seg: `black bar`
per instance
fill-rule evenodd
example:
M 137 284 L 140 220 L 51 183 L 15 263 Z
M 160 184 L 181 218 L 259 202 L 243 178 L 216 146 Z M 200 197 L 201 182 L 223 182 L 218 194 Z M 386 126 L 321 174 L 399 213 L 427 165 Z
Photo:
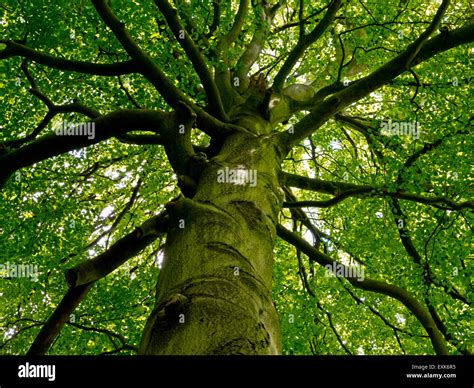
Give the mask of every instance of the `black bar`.
M 291 388 L 297 383 L 305 383 L 305 387 L 405 387 L 409 386 L 442 387 L 473 387 L 473 371 L 474 361 L 472 356 L 433 357 L 429 356 L 359 356 L 355 357 L 337 356 L 321 356 L 309 357 L 303 356 L 261 357 L 143 357 L 103 356 L 99 357 L 67 356 L 28 357 L 23 356 L 0 356 L 0 388 L 24 387 L 28 386 L 73 387 L 79 386 L 90 387 L 100 386 L 104 387 L 121 386 L 140 387 L 144 386 L 157 387 L 166 386 L 170 383 L 178 387 L 188 384 L 193 386 L 216 383 L 224 387 L 240 384 L 267 387 L 275 382 L 275 388 L 289 381 Z M 33 372 L 44 377 L 32 377 Z

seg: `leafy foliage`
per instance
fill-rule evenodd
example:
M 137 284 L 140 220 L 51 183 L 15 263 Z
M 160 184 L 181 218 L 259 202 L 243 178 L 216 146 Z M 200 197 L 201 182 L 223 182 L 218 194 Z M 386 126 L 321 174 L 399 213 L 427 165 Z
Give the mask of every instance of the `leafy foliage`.
M 92 259 L 157 212 L 179 194 L 175 175 L 162 146 L 158 144 L 130 144 L 117 137 L 54 157 L 17 171 L 6 183 L 0 195 L 0 263 L 37 265 L 38 279 L 0 278 L 0 349 L 3 354 L 24 354 L 67 290 L 63 272 L 86 259 Z M 467 44 L 447 50 L 409 70 L 345 109 L 292 149 L 282 165 L 283 171 L 319 179 L 442 198 L 461 203 L 472 198 L 472 70 L 473 45 Z M 282 209 L 280 222 L 340 262 L 363 267 L 365 276 L 401 286 L 436 312 L 452 353 L 472 352 L 472 281 L 474 273 L 472 258 L 472 208 L 454 209 L 401 199 L 397 202 L 403 214 L 398 214 L 392 196 L 352 196 L 330 207 L 304 207 L 304 214 L 321 234 L 316 239 L 308 227 L 292 220 L 290 209 Z M 405 306 L 387 296 L 355 289 L 345 280 L 334 276 L 283 240 L 276 241 L 273 296 L 281 321 L 284 354 L 433 354 L 432 344 L 421 324 Z M 423 0 L 392 2 L 364 0 L 344 1 L 329 29 L 303 53 L 285 83 L 310 85 L 316 91 L 333 83 L 349 85 L 379 68 L 412 43 L 431 22 L 440 2 Z M 50 350 L 55 354 L 135 353 L 146 319 L 153 308 L 155 280 L 159 271 L 161 238 L 99 282 L 76 310 Z M 37 0 L 33 2 L 6 0 L 0 7 L 0 42 L 22 40 L 30 48 L 58 58 L 105 64 L 130 60 L 127 53 L 87 0 Z M 135 73 L 106 76 L 67 71 L 28 60 L 28 70 L 38 89 L 56 105 L 82 103 L 103 114 L 120 109 L 142 108 L 171 111 L 171 107 L 144 76 Z M 153 2 L 145 0 L 113 0 L 110 5 L 137 44 L 196 105 L 205 106 L 206 96 L 201 80 Z M 173 1 L 180 15 L 192 21 L 191 35 L 211 68 L 219 70 L 225 61 L 234 65 L 263 23 L 266 2 L 252 2 L 237 39 L 225 49 L 225 56 L 215 56 L 220 39 L 230 30 L 240 2 L 220 0 L 221 23 L 214 34 L 210 31 L 216 10 L 209 1 Z M 33 87 L 22 68 L 23 57 L 15 56 L 0 61 L 0 145 L 25 137 L 42 121 L 49 109 L 30 92 Z M 298 40 L 302 25 L 307 33 L 317 27 L 332 1 L 305 1 L 302 24 L 299 18 L 300 1 L 287 0 L 276 13 L 257 61 L 251 67 L 250 74 L 264 73 L 270 85 Z M 452 3 L 442 21 L 442 28 L 452 31 L 469 23 L 473 5 L 464 0 Z M 419 136 L 386 136 L 381 133 L 381 122 L 419 123 Z M 70 112 L 56 115 L 40 134 L 52 134 L 62 121 L 80 122 L 85 119 L 82 113 Z M 301 121 L 312 108 L 306 106 L 275 127 L 281 133 Z M 328 194 L 293 188 L 299 201 L 323 201 L 333 197 Z M 422 259 L 418 265 L 399 236 L 401 228 Z M 196 146 L 207 145 L 208 136 L 193 130 L 192 139 Z

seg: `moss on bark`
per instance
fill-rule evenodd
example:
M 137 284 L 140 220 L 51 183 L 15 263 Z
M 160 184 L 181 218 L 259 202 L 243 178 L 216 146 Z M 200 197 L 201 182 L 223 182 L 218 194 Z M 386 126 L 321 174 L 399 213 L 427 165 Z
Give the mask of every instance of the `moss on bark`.
M 281 353 L 279 320 L 271 298 L 273 254 L 273 248 L 276 235 L 277 216 L 282 204 L 282 192 L 278 183 L 280 156 L 277 148 L 270 136 L 253 137 L 239 133 L 228 138 L 218 155 L 210 160 L 199 181 L 196 194 L 193 199 L 181 198 L 169 210 L 172 225 L 164 249 L 165 257 L 157 285 L 156 307 L 148 320 L 140 346 L 140 354 L 277 354 Z M 256 173 L 256 184 L 218 181 L 218 173 L 226 168 Z

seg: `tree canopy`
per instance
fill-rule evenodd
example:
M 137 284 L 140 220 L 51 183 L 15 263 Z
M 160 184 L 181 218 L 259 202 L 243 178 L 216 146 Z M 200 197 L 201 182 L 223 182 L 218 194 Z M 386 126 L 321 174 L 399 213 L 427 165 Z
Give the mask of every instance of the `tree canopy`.
M 193 189 L 181 180 L 188 168 L 184 151 L 212 158 L 223 134 L 248 130 L 280 138 L 284 157 L 280 173 L 283 202 L 279 215 L 274 255 L 272 296 L 280 319 L 283 354 L 471 354 L 474 341 L 472 330 L 473 277 L 472 246 L 473 201 L 472 196 L 472 62 L 474 31 L 470 1 L 403 0 L 391 2 L 372 0 L 250 0 L 91 0 L 4 0 L 0 9 L 0 353 L 25 354 L 39 334 L 49 338 L 49 354 L 136 354 L 146 321 L 154 307 L 155 282 L 161 270 L 167 223 L 167 204 Z M 90 136 L 70 136 L 57 132 L 69 123 L 94 123 Z M 257 112 L 265 120 L 249 129 L 233 119 Z M 180 144 L 181 132 L 172 132 L 168 124 L 179 119 L 189 144 Z M 251 86 L 261 93 L 254 107 Z M 20 276 L 16 271 L 23 265 L 31 276 Z M 328 267 L 345 272 L 334 277 Z M 246 111 L 236 112 L 244 98 Z

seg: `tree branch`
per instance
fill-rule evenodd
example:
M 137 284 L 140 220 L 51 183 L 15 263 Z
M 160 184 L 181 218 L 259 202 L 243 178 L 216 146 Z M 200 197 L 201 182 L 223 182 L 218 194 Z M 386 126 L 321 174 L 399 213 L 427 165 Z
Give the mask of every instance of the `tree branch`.
M 96 281 L 105 276 L 136 255 L 152 243 L 160 234 L 164 233 L 167 227 L 167 213 L 164 212 L 147 220 L 139 227 L 113 244 L 108 250 L 93 259 L 83 262 L 66 272 L 66 279 L 70 287 L 61 301 L 53 313 L 38 334 L 26 355 L 41 355 L 46 354 L 48 350 L 64 326 L 69 320 L 70 316 L 75 309 L 85 297 L 92 286 Z
M 142 49 L 137 44 L 130 36 L 125 28 L 125 24 L 118 19 L 112 11 L 107 0 L 91 0 L 99 15 L 116 37 L 126 51 L 140 67 L 139 70 L 152 84 L 170 106 L 175 107 L 181 101 L 186 101 L 187 98 L 184 95 L 167 77 L 164 73 Z
M 353 354 L 347 347 L 342 340 L 334 325 L 332 321 L 332 315 L 331 313 L 324 310 L 323 310 L 327 316 L 330 327 L 333 332 L 334 333 L 339 344 L 344 350 L 348 355 L 353 355 Z
M 133 232 L 125 236 L 112 245 L 108 250 L 92 259 L 88 259 L 69 269 L 65 273 L 67 284 L 72 288 L 96 281 L 104 277 L 119 267 L 130 258 L 133 257 L 154 241 L 157 237 L 165 232 L 168 226 L 168 214 L 165 212 L 151 218 L 144 223 Z
M 29 92 L 42 101 L 48 109 L 48 112 L 35 129 L 28 135 L 20 139 L 10 140 L 2 142 L 2 146 L 7 149 L 17 148 L 35 139 L 43 129 L 47 127 L 47 126 L 56 115 L 63 113 L 79 113 L 91 118 L 96 118 L 100 116 L 99 112 L 80 103 L 76 102 L 64 105 L 56 105 L 39 89 L 34 79 L 28 69 L 26 60 L 21 64 L 21 68 L 31 86 Z
M 243 91 L 247 89 L 249 81 L 248 74 L 252 66 L 258 58 L 262 50 L 268 33 L 269 33 L 272 22 L 275 15 L 282 3 L 280 1 L 278 4 L 270 8 L 263 6 L 263 10 L 261 15 L 256 16 L 262 18 L 250 42 L 241 55 L 236 64 L 234 69 L 233 76 L 239 80 L 239 86 L 235 87 L 240 91 Z
M 63 71 L 69 71 L 102 76 L 114 76 L 135 73 L 140 70 L 136 62 L 132 60 L 128 61 L 109 64 L 102 64 L 72 60 L 55 57 L 45 54 L 19 43 L 13 41 L 0 39 L 0 43 L 6 44 L 6 48 L 0 51 L 0 60 L 15 57 L 22 57 L 45 66 Z
M 398 286 L 386 283 L 382 281 L 365 278 L 362 280 L 355 277 L 345 277 L 354 287 L 369 291 L 380 293 L 391 297 L 398 300 L 414 314 L 429 335 L 435 351 L 439 355 L 447 355 L 448 351 L 446 346 L 446 342 L 442 334 L 438 329 L 429 312 L 424 306 L 420 303 L 406 290 Z M 345 266 L 323 253 L 314 248 L 304 240 L 279 224 L 277 227 L 277 233 L 279 237 L 298 248 L 303 252 L 312 260 L 323 266 L 329 265 L 331 266 L 336 265 L 341 268 Z M 351 273 L 351 271 L 342 271 L 345 273 Z
M 183 19 L 185 25 L 190 34 L 198 37 L 198 41 L 202 42 L 205 48 L 209 48 L 209 42 L 206 36 L 200 31 L 197 26 L 192 19 L 192 10 L 189 9 L 189 4 L 185 1 L 181 0 L 177 0 L 175 3 L 177 6 L 178 13 L 180 18 Z
M 358 305 L 360 304 L 364 305 L 375 315 L 381 319 L 384 324 L 395 332 L 398 332 L 403 333 L 411 337 L 413 337 L 418 336 L 406 330 L 394 325 L 377 310 L 372 306 L 365 301 L 360 298 L 351 291 L 349 287 L 343 285 L 344 288 L 355 301 Z
M 138 353 L 138 347 L 132 345 L 128 345 L 126 339 L 123 335 L 111 331 L 106 329 L 86 326 L 76 323 L 71 322 L 67 322 L 67 324 L 73 327 L 80 329 L 84 331 L 93 332 L 104 334 L 108 337 L 110 341 L 116 350 L 125 350 L 123 349 L 131 350 Z M 122 347 L 118 349 L 112 338 L 118 339 L 122 345 Z M 107 354 L 111 354 L 108 351 Z
M 123 143 L 129 144 L 140 145 L 163 145 L 163 139 L 160 135 L 142 134 L 134 134 L 127 133 L 116 136 L 117 139 Z
M 169 161 L 173 169 L 177 175 L 189 175 L 189 166 L 190 158 L 194 155 L 194 150 L 191 141 L 191 130 L 196 118 L 196 116 L 190 108 L 183 103 L 176 112 L 170 115 L 167 125 L 162 132 L 162 136 L 164 140 L 165 151 Z
M 203 85 L 208 100 L 210 113 L 219 119 L 225 121 L 227 120 L 227 116 L 224 110 L 219 92 L 217 87 L 204 59 L 204 58 L 192 39 L 181 24 L 176 11 L 166 0 L 155 0 L 155 3 L 165 18 L 169 26 L 178 42 L 184 50 L 191 62 Z
M 216 31 L 220 24 L 220 17 L 221 13 L 220 6 L 220 1 L 222 0 L 212 0 L 213 10 L 213 20 L 211 26 L 209 27 L 209 31 L 206 35 L 207 39 L 214 35 L 215 31 Z
M 75 149 L 86 147 L 100 142 L 107 139 L 135 130 L 146 130 L 157 132 L 163 129 L 167 119 L 171 113 L 166 113 L 158 111 L 141 109 L 137 110 L 129 109 L 131 110 L 121 110 L 101 116 L 93 120 L 89 123 L 94 130 L 92 139 L 87 136 L 60 136 L 53 133 L 45 135 L 26 145 L 20 148 L 0 156 L 0 187 L 14 171 L 52 157 L 57 156 Z
M 329 97 L 320 103 L 307 115 L 298 123 L 294 127 L 292 132 L 283 132 L 279 134 L 282 142 L 289 149 L 303 139 L 307 137 L 326 122 L 331 117 L 352 103 L 358 101 L 386 84 L 407 70 L 407 62 L 412 67 L 431 58 L 437 54 L 461 45 L 474 41 L 474 22 L 453 31 L 444 31 L 427 41 L 419 50 L 416 57 L 412 58 L 413 51 L 417 46 L 410 45 L 406 50 L 384 65 L 379 68 L 369 75 L 354 82 L 349 86 Z
M 211 136 L 216 136 L 221 129 L 223 125 L 221 121 L 206 112 L 201 108 L 195 104 L 180 90 L 175 85 L 144 51 L 135 42 L 128 33 L 123 22 L 120 21 L 114 14 L 108 4 L 108 0 L 91 0 L 101 18 L 114 34 L 125 50 L 135 61 L 139 66 L 139 71 L 156 89 L 170 106 L 175 109 L 183 102 L 184 102 L 194 110 L 198 117 L 198 127 Z
M 292 49 L 283 65 L 275 77 L 272 88 L 276 92 L 280 92 L 284 85 L 287 77 L 295 65 L 302 56 L 308 47 L 314 43 L 319 39 L 334 20 L 335 16 L 341 5 L 342 1 L 340 0 L 332 0 L 326 13 L 318 25 L 307 35 L 300 34 L 297 45 Z
M 289 208 L 294 207 L 330 207 L 350 197 L 383 197 L 388 196 L 397 199 L 407 200 L 429 205 L 439 208 L 454 210 L 461 210 L 467 208 L 474 209 L 474 201 L 456 202 L 444 197 L 427 197 L 422 195 L 410 193 L 402 191 L 392 191 L 383 187 L 375 187 L 368 185 L 357 185 L 348 183 L 322 180 L 309 178 L 293 174 L 284 173 L 283 178 L 286 184 L 290 186 L 306 190 L 335 195 L 332 199 L 324 201 L 310 201 L 286 202 L 282 205 Z
M 70 318 L 70 316 L 75 309 L 85 297 L 93 284 L 86 284 L 81 286 L 69 289 L 48 320 L 41 329 L 27 353 L 28 356 L 35 355 L 42 355 L 46 354 L 48 350 L 66 323 Z
M 239 7 L 232 26 L 228 33 L 222 37 L 219 41 L 217 45 L 217 50 L 221 51 L 232 44 L 237 38 L 241 31 L 248 11 L 250 0 L 240 0 Z
M 416 57 L 427 40 L 434 32 L 439 26 L 442 18 L 448 7 L 451 0 L 443 0 L 434 17 L 432 21 L 425 31 L 406 49 L 409 51 L 409 56 L 405 65 L 406 69 L 410 68 L 413 61 Z

